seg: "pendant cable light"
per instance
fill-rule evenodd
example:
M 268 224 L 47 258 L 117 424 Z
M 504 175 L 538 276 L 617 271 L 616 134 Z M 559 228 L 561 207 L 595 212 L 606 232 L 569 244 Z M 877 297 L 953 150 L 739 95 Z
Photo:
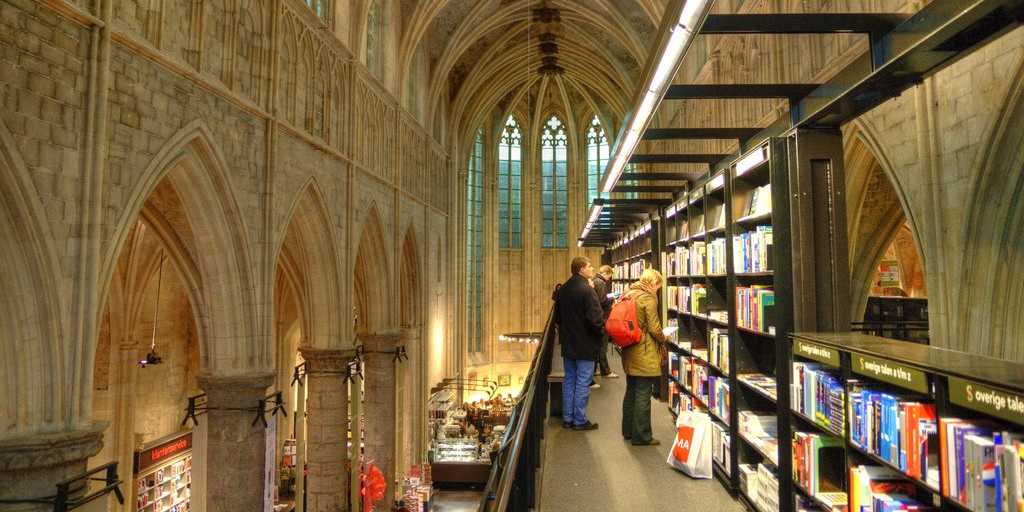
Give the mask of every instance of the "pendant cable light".
M 145 368 L 149 365 L 162 364 L 162 358 L 156 353 L 156 338 L 159 315 L 159 302 L 162 285 L 162 275 L 165 257 L 163 251 L 161 251 L 160 262 L 158 272 L 158 282 L 154 308 L 154 317 L 151 335 L 151 344 L 150 349 L 145 358 L 139 360 L 138 364 L 141 368 Z

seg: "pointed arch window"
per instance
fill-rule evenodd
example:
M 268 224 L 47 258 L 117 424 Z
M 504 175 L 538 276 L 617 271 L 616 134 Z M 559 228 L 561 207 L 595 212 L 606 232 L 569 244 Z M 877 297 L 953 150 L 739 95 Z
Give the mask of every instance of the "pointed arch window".
M 499 233 L 499 246 L 503 249 L 518 249 L 522 247 L 521 234 L 522 137 L 520 126 L 510 114 L 505 124 L 498 146 L 498 189 L 499 209 L 498 213 Z
M 330 22 L 331 5 L 330 0 L 305 0 L 307 5 L 319 18 L 325 22 Z
M 589 126 L 586 137 L 587 143 L 587 201 L 585 208 L 589 209 L 594 199 L 600 197 L 600 183 L 609 159 L 609 145 L 605 132 L 597 115 L 594 115 Z
M 470 352 L 482 352 L 483 274 L 483 181 L 484 177 L 483 166 L 483 133 L 481 129 L 476 136 L 468 163 L 467 182 L 467 324 L 467 347 Z
M 563 122 L 556 116 L 551 116 L 545 124 L 541 137 L 541 168 L 542 232 L 542 248 L 563 248 L 568 246 L 567 220 L 568 214 L 567 160 L 568 150 L 567 137 Z

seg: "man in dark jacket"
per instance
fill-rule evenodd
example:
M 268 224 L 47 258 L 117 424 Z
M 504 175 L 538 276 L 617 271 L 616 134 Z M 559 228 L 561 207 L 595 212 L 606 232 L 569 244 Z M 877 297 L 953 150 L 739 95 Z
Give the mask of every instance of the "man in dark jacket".
M 571 264 L 572 275 L 556 292 L 555 320 L 558 326 L 558 331 L 565 371 L 563 386 L 563 426 L 579 430 L 592 430 L 598 428 L 598 424 L 590 422 L 585 414 L 589 395 L 589 386 L 593 376 L 603 333 L 603 312 L 590 281 L 594 276 L 594 267 L 586 257 L 575 257 Z
M 611 281 L 613 273 L 612 268 L 607 265 L 603 265 L 597 272 L 593 282 L 595 291 L 602 309 L 604 321 L 607 321 L 611 309 L 615 301 L 609 295 L 611 291 Z M 611 369 L 608 361 L 607 354 L 608 336 L 603 331 L 601 345 L 599 351 L 599 369 L 601 377 L 615 378 L 619 377 Z

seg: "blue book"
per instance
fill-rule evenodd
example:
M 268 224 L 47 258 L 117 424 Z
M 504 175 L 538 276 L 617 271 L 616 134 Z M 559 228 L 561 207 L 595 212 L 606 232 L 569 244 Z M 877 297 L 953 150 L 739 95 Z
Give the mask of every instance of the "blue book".
M 877 455 L 889 462 L 893 462 L 891 457 L 892 437 L 893 432 L 890 415 L 890 405 L 896 401 L 894 396 L 887 394 L 881 394 L 881 423 L 879 431 L 880 439 Z
M 985 427 L 969 424 L 954 426 L 955 435 L 954 443 L 955 451 L 955 459 L 957 462 L 957 489 L 959 494 L 956 498 L 962 502 L 966 499 L 966 462 L 964 448 L 964 437 L 970 435 L 988 435 L 992 432 Z

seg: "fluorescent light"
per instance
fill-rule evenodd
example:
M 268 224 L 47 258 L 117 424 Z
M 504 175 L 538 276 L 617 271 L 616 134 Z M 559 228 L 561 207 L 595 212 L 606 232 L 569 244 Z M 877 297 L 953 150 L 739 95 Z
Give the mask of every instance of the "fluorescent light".
M 582 233 L 580 238 L 583 239 L 587 237 L 591 229 L 591 225 L 588 224 L 584 229 Z
M 713 191 L 718 189 L 724 186 L 725 174 L 720 174 L 713 179 L 709 184 L 710 187 L 708 191 Z
M 736 165 L 736 175 L 739 176 L 758 166 L 766 160 L 767 160 L 767 146 L 761 146 L 751 153 L 739 160 Z
M 584 246 L 583 245 L 583 240 L 578 240 L 577 246 L 580 247 Z
M 624 160 L 617 157 L 612 164 L 603 192 L 609 194 L 614 187 L 620 176 L 625 165 Z
M 636 113 L 630 132 L 631 134 L 634 130 L 639 131 L 639 127 L 646 123 L 659 103 L 659 96 L 654 92 L 648 91 L 645 95 Z
M 686 0 L 679 18 L 679 24 L 688 29 L 688 31 L 692 31 L 711 0 Z
M 661 59 L 658 64 L 652 77 L 650 91 L 660 90 L 662 86 L 673 79 L 679 63 L 680 55 L 684 50 L 691 37 L 691 32 L 679 26 L 673 28 L 668 43 Z
M 666 212 L 666 218 L 672 218 L 676 214 L 677 208 L 677 206 L 678 205 L 674 204 L 670 206 Z
M 603 204 L 596 204 L 592 206 L 590 215 L 587 222 L 588 226 L 592 225 L 597 222 L 599 216 L 603 208 Z

